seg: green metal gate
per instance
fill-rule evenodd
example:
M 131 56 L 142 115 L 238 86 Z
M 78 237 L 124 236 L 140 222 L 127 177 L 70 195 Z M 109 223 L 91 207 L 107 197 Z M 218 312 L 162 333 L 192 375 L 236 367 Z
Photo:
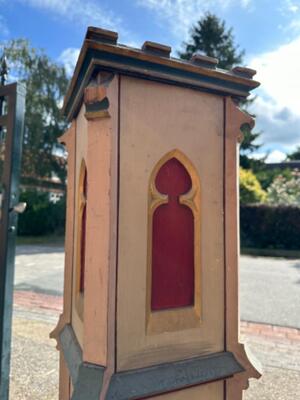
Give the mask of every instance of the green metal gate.
M 0 86 L 0 400 L 7 400 L 9 395 L 9 382 L 11 339 L 12 306 L 13 300 L 14 263 L 15 253 L 15 238 L 17 227 L 17 214 L 24 208 L 22 204 L 18 204 L 19 188 L 19 181 L 24 123 L 25 99 L 25 89 L 23 85 L 19 84 L 12 84 L 4 86 Z

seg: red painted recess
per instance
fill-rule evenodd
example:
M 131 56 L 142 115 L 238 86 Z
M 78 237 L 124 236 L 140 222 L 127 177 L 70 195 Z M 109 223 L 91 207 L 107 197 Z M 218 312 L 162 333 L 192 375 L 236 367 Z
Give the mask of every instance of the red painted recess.
M 79 287 L 80 293 L 84 293 L 85 271 L 85 263 L 86 241 L 86 202 L 85 202 L 82 214 L 81 229 L 81 238 L 80 253 L 80 283 Z M 83 196 L 86 201 L 87 199 L 87 174 L 86 169 L 84 174 L 83 191 Z
M 151 306 L 152 311 L 191 306 L 194 304 L 194 219 L 193 214 L 190 208 L 179 203 L 179 196 L 186 193 L 191 189 L 192 185 L 190 175 L 182 163 L 175 158 L 171 158 L 159 170 L 156 177 L 155 184 L 158 191 L 162 194 L 168 194 L 168 203 L 160 206 L 156 209 L 153 215 L 152 250 L 152 273 Z

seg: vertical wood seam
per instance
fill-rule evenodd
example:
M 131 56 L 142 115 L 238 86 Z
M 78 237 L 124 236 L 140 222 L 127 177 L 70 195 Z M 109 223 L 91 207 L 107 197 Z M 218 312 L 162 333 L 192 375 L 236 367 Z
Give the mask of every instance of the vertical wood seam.
M 117 367 L 117 362 L 118 342 L 117 338 L 118 316 L 118 278 L 119 256 L 119 228 L 120 206 L 120 149 L 121 143 L 120 145 L 121 136 L 120 132 L 121 128 L 121 76 L 119 73 L 118 80 L 118 117 L 117 140 L 117 198 L 117 222 L 116 245 L 116 264 L 115 287 L 115 342 L 114 365 L 114 371 Z

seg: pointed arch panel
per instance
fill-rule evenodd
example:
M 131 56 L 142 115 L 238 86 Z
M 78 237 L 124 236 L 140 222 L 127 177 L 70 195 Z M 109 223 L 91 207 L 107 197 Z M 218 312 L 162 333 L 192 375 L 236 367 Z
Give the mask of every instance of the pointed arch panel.
M 159 311 L 167 312 L 171 310 L 175 311 L 182 308 L 194 310 L 198 317 L 200 317 L 200 256 L 199 252 L 200 246 L 200 183 L 198 175 L 192 163 L 181 151 L 176 149 L 166 154 L 157 164 L 150 177 L 149 189 L 148 258 L 148 278 L 150 282 L 148 293 L 148 305 L 150 314 L 154 314 Z
M 78 190 L 78 214 L 77 216 L 78 220 L 77 227 L 77 263 L 76 267 L 77 271 L 76 276 L 76 302 L 77 310 L 81 318 L 83 318 L 83 301 L 85 281 L 85 261 L 86 239 L 86 224 L 87 214 L 86 210 L 87 206 L 87 171 L 86 164 L 84 159 L 82 159 L 80 168 Z

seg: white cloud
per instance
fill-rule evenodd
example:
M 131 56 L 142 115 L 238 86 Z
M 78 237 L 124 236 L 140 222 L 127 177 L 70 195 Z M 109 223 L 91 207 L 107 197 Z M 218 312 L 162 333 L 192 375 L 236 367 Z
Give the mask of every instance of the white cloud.
M 300 116 L 296 114 L 288 108 L 279 106 L 274 100 L 265 96 L 265 98 L 261 93 L 252 105 L 251 110 L 256 116 L 256 124 L 255 131 L 261 131 L 262 133 L 258 140 L 263 143 L 265 149 L 277 147 L 286 152 L 291 151 L 294 147 L 300 143 Z
M 287 156 L 286 153 L 283 152 L 278 150 L 275 150 L 270 153 L 269 154 L 266 160 L 267 163 L 276 163 L 281 162 L 285 160 Z
M 241 0 L 241 5 L 245 8 L 249 7 L 252 2 L 252 0 Z
M 297 0 L 284 0 L 283 3 L 282 8 L 282 12 L 284 13 L 289 12 L 293 14 L 298 12 L 300 8 L 300 2 Z
M 54 13 L 70 20 L 76 24 L 85 25 L 93 25 L 108 29 L 122 30 L 121 24 L 122 20 L 110 11 L 94 0 L 22 0 L 18 0 L 19 2 L 35 8 L 48 10 Z
M 281 46 L 277 49 L 271 52 L 265 53 L 252 59 L 250 66 L 258 71 L 256 77 L 261 83 L 262 89 L 268 96 L 272 98 L 279 107 L 285 107 L 300 116 L 299 98 L 300 88 L 300 56 L 300 37 L 299 37 L 288 44 Z
M 285 20 L 285 22 L 280 24 L 279 27 L 285 35 L 287 33 L 295 34 L 299 33 L 300 29 L 300 0 L 281 0 L 280 7 L 279 5 L 279 10 L 282 16 Z
M 136 0 L 137 4 L 153 11 L 159 19 L 167 23 L 175 36 L 182 39 L 186 39 L 190 28 L 195 23 L 196 23 L 203 14 L 208 11 L 217 10 L 221 8 L 225 9 L 231 6 L 239 6 L 247 9 L 251 4 L 253 0 L 177 0 Z
M 286 160 L 287 155 L 285 152 L 278 150 L 272 150 L 274 151 L 266 152 L 256 152 L 249 155 L 249 157 L 256 160 L 260 160 L 264 161 L 268 163 L 277 163 Z
M 119 32 L 119 34 L 121 41 L 136 43 L 137 41 L 136 36 L 126 28 L 121 17 L 114 12 L 109 8 L 104 6 L 101 1 L 97 0 L 14 0 L 34 8 L 51 12 L 54 16 L 63 17 L 64 19 L 72 22 L 75 29 L 79 26 L 94 26 Z M 2 0 L 6 2 L 10 0 Z
M 65 67 L 67 73 L 70 77 L 72 75 L 78 58 L 80 51 L 80 49 L 74 48 L 66 48 L 61 54 L 58 59 L 58 61 L 62 63 Z
M 299 100 L 300 86 L 300 76 L 299 72 L 300 68 L 300 37 L 299 37 L 287 44 L 280 46 L 276 50 L 262 54 L 253 58 L 249 65 L 257 71 L 256 79 L 261 82 L 261 87 L 258 92 L 258 96 L 250 109 L 256 114 L 257 128 L 255 128 L 263 131 L 261 139 L 265 146 L 270 148 L 278 147 L 287 152 L 300 143 L 300 104 Z

